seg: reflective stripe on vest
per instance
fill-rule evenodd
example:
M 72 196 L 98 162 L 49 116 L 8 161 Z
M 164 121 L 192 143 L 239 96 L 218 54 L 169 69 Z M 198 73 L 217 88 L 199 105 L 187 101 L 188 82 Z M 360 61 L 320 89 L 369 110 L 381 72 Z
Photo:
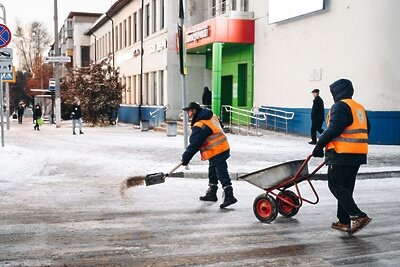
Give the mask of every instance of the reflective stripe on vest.
M 201 160 L 207 160 L 219 154 L 228 150 L 229 146 L 227 139 L 221 127 L 219 120 L 215 114 L 211 119 L 207 120 L 200 120 L 193 125 L 196 127 L 204 128 L 204 125 L 208 127 L 212 130 L 212 134 L 208 137 L 200 148 Z
M 334 149 L 336 153 L 361 154 L 368 154 L 368 140 L 367 119 L 365 110 L 363 106 L 351 99 L 345 99 L 340 101 L 344 101 L 350 108 L 352 113 L 353 119 L 353 123 L 347 127 L 345 129 L 341 134 L 326 145 L 326 149 Z M 330 111 L 327 117 L 327 125 L 329 128 L 330 118 Z

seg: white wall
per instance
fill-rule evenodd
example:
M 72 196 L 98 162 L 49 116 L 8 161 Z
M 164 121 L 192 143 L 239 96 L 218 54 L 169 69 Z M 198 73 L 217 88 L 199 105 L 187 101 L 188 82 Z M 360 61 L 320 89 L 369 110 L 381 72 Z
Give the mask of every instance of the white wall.
M 310 107 L 311 90 L 319 87 L 327 108 L 333 103 L 329 90 L 329 84 L 342 77 L 346 77 L 353 81 L 355 89 L 355 99 L 363 103 L 368 110 L 391 111 L 400 110 L 400 51 L 400 36 L 398 28 L 400 24 L 400 1 L 392 0 L 363 0 L 341 1 L 325 0 L 326 9 L 322 11 L 284 22 L 268 25 L 268 1 L 250 1 L 250 10 L 255 11 L 256 23 L 255 58 L 254 70 L 255 74 L 254 81 L 255 85 L 254 106 L 265 105 L 287 107 Z

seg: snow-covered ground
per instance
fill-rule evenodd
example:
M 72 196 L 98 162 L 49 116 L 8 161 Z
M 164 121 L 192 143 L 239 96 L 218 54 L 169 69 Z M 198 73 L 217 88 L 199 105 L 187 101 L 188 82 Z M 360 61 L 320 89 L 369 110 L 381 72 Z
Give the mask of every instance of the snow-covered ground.
M 40 132 L 34 130 L 31 121 L 28 117 L 21 126 L 12 120 L 10 131 L 5 130 L 5 147 L 0 147 L 0 171 L 2 179 L 21 180 L 35 176 L 43 177 L 50 176 L 56 176 L 62 178 L 77 174 L 84 179 L 89 176 L 101 179 L 112 177 L 122 179 L 128 176 L 159 172 L 167 172 L 180 161 L 183 150 L 183 136 L 167 137 L 165 133 L 152 131 L 142 132 L 131 125 L 121 124 L 117 126 L 101 128 L 84 128 L 85 134 L 73 136 L 70 122 L 63 122 L 61 129 L 47 124 L 42 126 Z M 271 132 L 262 137 L 248 136 L 243 136 L 228 134 L 228 138 L 231 146 L 231 157 L 228 162 L 230 173 L 245 173 L 254 171 L 290 160 L 302 159 L 312 152 L 313 146 L 308 144 L 308 138 Z M 361 168 L 360 172 L 391 171 L 400 171 L 400 146 L 384 146 L 370 145 L 369 164 Z M 188 170 L 182 167 L 178 171 L 193 173 L 198 172 L 207 173 L 207 162 L 202 162 L 197 154 L 192 161 Z M 323 159 L 312 159 L 310 163 L 310 169 L 318 165 Z M 320 172 L 327 172 L 324 167 Z

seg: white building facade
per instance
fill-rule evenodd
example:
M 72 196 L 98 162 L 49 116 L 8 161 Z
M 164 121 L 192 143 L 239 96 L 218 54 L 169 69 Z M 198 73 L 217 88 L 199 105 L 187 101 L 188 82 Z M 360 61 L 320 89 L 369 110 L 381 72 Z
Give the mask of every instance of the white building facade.
M 90 37 L 91 49 L 91 60 L 98 62 L 110 56 L 113 60 L 114 67 L 120 71 L 120 80 L 125 87 L 123 94 L 122 104 L 119 113 L 119 121 L 137 123 L 141 120 L 149 120 L 151 124 L 156 125 L 165 119 L 179 119 L 182 107 L 182 96 L 178 57 L 176 46 L 176 39 L 178 15 L 178 1 L 154 0 L 143 0 L 143 14 L 142 10 L 142 0 L 119 0 L 113 6 L 94 23 L 86 33 Z M 189 77 L 187 83 L 189 88 L 198 88 L 198 90 L 188 90 L 188 99 L 200 100 L 204 84 L 203 75 L 201 79 L 193 80 Z M 197 68 L 196 58 L 192 59 L 188 56 L 188 72 L 195 71 L 206 72 L 200 63 Z
M 310 108 L 312 104 L 311 89 L 319 88 L 327 110 L 334 104 L 328 86 L 339 78 L 347 78 L 352 81 L 355 89 L 354 99 L 364 105 L 371 123 L 370 142 L 381 144 L 400 144 L 400 51 L 400 36 L 397 29 L 400 24 L 400 1 L 392 0 L 377 1 L 373 0 L 334 1 L 312 0 L 299 0 L 300 9 L 308 4 L 311 8 L 302 16 L 296 16 L 296 13 L 283 15 L 281 19 L 272 16 L 279 15 L 279 8 L 296 9 L 294 4 L 287 5 L 290 1 L 268 0 L 270 1 L 250 1 L 250 10 L 254 11 L 256 19 L 255 23 L 254 68 L 254 106 L 265 106 L 294 111 L 296 115 L 291 122 L 291 132 L 309 135 L 310 119 Z

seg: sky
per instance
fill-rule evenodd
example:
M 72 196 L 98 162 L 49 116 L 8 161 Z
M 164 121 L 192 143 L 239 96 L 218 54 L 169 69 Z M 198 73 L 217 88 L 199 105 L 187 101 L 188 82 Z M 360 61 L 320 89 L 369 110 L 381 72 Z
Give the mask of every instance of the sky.
M 0 0 L 0 4 L 4 6 L 6 10 L 6 16 L 7 22 L 6 24 L 13 34 L 15 30 L 16 20 L 20 20 L 24 26 L 35 20 L 42 22 L 46 27 L 51 37 L 54 36 L 54 0 Z M 116 0 L 57 0 L 58 8 L 58 28 L 60 29 L 64 21 L 71 11 L 80 12 L 84 12 L 103 13 L 108 10 L 115 1 Z M 3 11 L 0 17 L 4 17 Z M 4 20 L 0 23 L 4 24 Z

